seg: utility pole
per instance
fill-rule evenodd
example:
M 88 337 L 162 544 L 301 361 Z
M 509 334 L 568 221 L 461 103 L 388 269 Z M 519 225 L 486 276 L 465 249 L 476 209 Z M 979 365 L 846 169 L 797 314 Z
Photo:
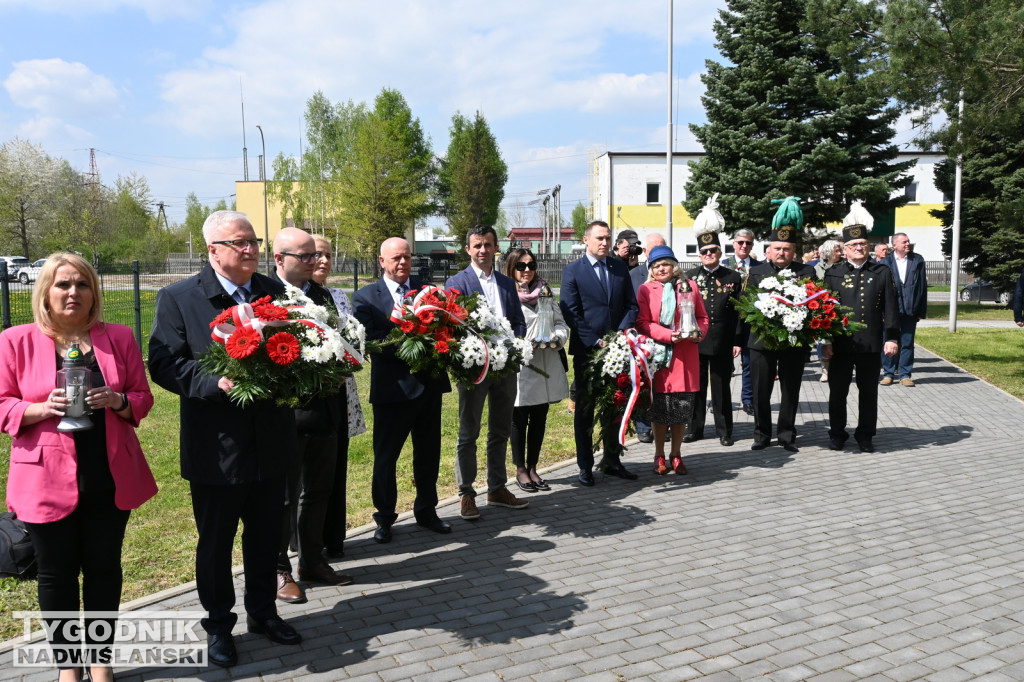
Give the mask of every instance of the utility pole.
M 560 193 L 560 184 L 557 184 L 552 191 L 554 210 L 553 242 L 554 246 L 553 253 L 560 254 L 561 228 Z
M 672 194 L 673 172 L 673 96 L 673 0 L 668 0 L 668 52 L 667 87 L 668 95 L 667 99 L 668 105 L 666 168 L 666 190 L 665 194 L 667 243 L 670 249 L 673 248 L 673 203 Z
M 551 196 L 549 195 L 544 197 L 542 204 L 543 210 L 542 244 L 541 253 L 550 253 L 550 248 L 549 231 L 550 227 L 549 206 Z
M 268 196 L 267 189 L 267 181 L 264 162 L 266 157 L 265 140 L 261 125 L 256 126 L 260 133 L 263 153 L 261 157 L 261 162 L 260 167 L 263 186 L 263 192 L 265 215 L 264 230 L 265 234 L 264 241 L 264 247 L 266 250 L 266 273 L 268 276 L 271 272 L 271 250 L 269 238 Z

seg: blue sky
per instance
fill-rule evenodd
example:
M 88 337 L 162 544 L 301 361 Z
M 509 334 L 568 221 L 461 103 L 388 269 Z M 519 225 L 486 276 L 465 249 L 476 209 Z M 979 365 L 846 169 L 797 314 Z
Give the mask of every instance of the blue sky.
M 505 203 L 561 183 L 563 213 L 586 198 L 590 151 L 664 150 L 666 120 L 667 2 L 606 0 L 497 3 L 474 1 L 430 1 L 272 0 L 225 3 L 208 0 L 0 0 L 0 141 L 22 136 L 87 171 L 92 147 L 105 183 L 134 170 L 148 178 L 154 201 L 165 201 L 171 221 L 183 219 L 185 194 L 193 190 L 206 205 L 230 196 L 242 174 L 242 132 L 239 85 L 243 88 L 250 177 L 256 178 L 261 124 L 271 160 L 279 152 L 298 155 L 304 102 L 320 89 L 332 100 L 371 101 L 383 86 L 402 91 L 438 153 L 445 151 L 452 113 L 482 111 L 490 123 L 510 170 Z M 677 84 L 677 151 L 699 150 L 685 124 L 704 121 L 700 76 L 706 59 L 718 60 L 711 24 L 724 1 L 675 0 L 675 77 Z

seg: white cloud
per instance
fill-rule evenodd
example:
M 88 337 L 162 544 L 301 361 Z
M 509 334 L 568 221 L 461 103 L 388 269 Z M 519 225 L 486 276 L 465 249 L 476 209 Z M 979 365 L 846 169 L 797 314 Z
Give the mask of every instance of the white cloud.
M 95 140 L 95 136 L 90 132 L 53 117 L 39 117 L 23 121 L 18 127 L 18 136 L 32 141 L 42 145 L 49 150 L 91 146 Z
M 238 130 L 238 79 L 242 75 L 248 118 L 286 129 L 293 138 L 306 99 L 319 88 L 333 100 L 371 100 L 382 87 L 398 88 L 430 129 L 445 126 L 452 112 L 481 110 L 492 120 L 540 112 L 594 112 L 643 110 L 655 105 L 665 94 L 663 48 L 620 59 L 617 36 L 629 35 L 635 43 L 664 46 L 666 13 L 660 3 L 627 4 L 612 0 L 565 4 L 528 0 L 516 3 L 486 4 L 464 1 L 439 5 L 425 0 L 394 4 L 392 12 L 379 4 L 339 3 L 326 0 L 273 0 L 239 10 L 225 17 L 231 43 L 206 49 L 192 66 L 165 74 L 161 82 L 163 98 L 169 106 L 161 119 L 189 133 L 218 136 Z M 716 5 L 691 0 L 676 3 L 676 42 L 685 45 L 699 36 L 707 40 Z
M 117 89 L 109 79 L 93 72 L 85 65 L 79 62 L 69 62 L 56 58 L 14 62 L 14 69 L 3 84 L 13 102 L 20 107 L 36 110 L 43 117 L 61 117 L 74 115 L 78 119 L 94 116 L 108 116 L 120 107 Z

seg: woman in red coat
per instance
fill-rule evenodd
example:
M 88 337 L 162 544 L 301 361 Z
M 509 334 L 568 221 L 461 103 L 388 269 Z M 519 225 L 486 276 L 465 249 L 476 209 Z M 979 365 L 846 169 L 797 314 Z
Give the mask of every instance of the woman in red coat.
M 702 336 L 707 333 L 709 321 L 702 300 L 693 281 L 685 279 L 672 250 L 666 246 L 655 246 L 648 255 L 649 280 L 639 288 L 637 295 L 639 311 L 636 326 L 639 331 L 661 344 L 669 364 L 656 372 L 653 380 L 654 398 L 650 411 L 655 447 L 655 474 L 664 475 L 669 469 L 664 453 L 665 431 L 671 426 L 671 445 L 670 460 L 671 468 L 678 474 L 686 474 L 680 450 L 686 427 L 691 418 L 694 393 L 700 388 L 698 344 Z M 680 304 L 685 296 L 692 300 L 699 336 L 686 337 L 679 329 L 681 325 Z
M 129 513 L 157 493 L 156 485 L 134 431 L 154 403 L 139 348 L 129 327 L 103 324 L 99 277 L 88 262 L 74 254 L 54 254 L 47 259 L 35 284 L 32 299 L 35 323 L 10 328 L 0 335 L 0 430 L 13 436 L 6 497 L 7 507 L 25 522 L 37 556 L 39 609 L 45 613 L 79 611 L 79 575 L 85 612 L 118 611 L 122 584 L 121 550 Z M 62 389 L 55 389 L 56 375 L 71 344 L 77 344 L 93 374 L 93 388 L 87 392 L 86 403 L 91 410 L 91 429 L 69 433 L 56 430 L 69 402 Z M 52 619 L 51 646 L 77 648 L 80 634 L 72 621 Z M 112 668 L 98 663 L 90 666 L 93 681 L 112 680 Z M 102 637 L 103 626 L 96 626 L 97 638 L 86 638 L 89 645 L 109 646 L 114 636 Z M 59 680 L 81 680 L 82 668 L 61 669 Z

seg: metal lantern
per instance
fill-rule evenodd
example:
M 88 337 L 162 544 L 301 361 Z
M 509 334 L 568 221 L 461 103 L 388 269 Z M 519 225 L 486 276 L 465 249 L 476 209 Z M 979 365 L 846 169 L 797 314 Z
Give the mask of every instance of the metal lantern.
M 695 293 L 687 287 L 680 290 L 679 301 L 679 321 L 677 331 L 685 338 L 694 338 L 700 336 L 700 331 L 696 321 L 695 310 L 695 305 L 693 297 Z
M 539 348 L 556 348 L 559 344 L 559 340 L 554 331 L 554 296 L 552 290 L 545 283 L 539 293 L 537 307 L 538 323 L 537 334 L 533 341 L 535 346 Z
M 61 432 L 73 432 L 87 430 L 93 428 L 93 423 L 89 417 L 92 413 L 86 402 L 86 394 L 92 386 L 92 371 L 85 367 L 83 355 L 77 343 L 72 343 L 64 359 L 62 369 L 57 372 L 56 387 L 65 391 L 65 397 L 69 400 L 64 416 L 58 425 L 57 430 Z

